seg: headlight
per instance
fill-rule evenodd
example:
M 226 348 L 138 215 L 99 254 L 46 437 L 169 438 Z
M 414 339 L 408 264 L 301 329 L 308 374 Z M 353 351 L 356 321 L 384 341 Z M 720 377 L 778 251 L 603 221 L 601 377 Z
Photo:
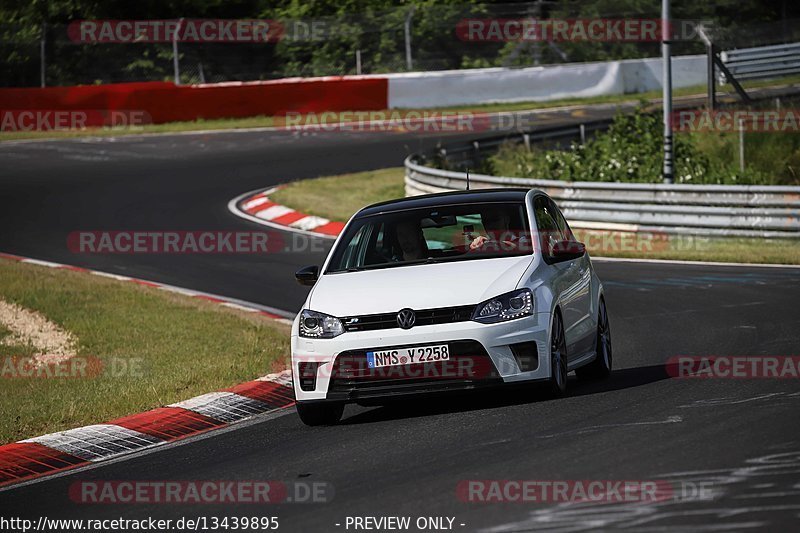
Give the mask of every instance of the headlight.
M 478 305 L 473 315 L 472 320 L 484 323 L 495 323 L 514 319 L 533 314 L 534 305 L 532 292 L 528 288 L 517 290 L 498 296 Z
M 301 337 L 314 338 L 333 338 L 343 333 L 344 331 L 341 321 L 337 318 L 321 313 L 305 309 L 302 311 L 299 323 L 299 334 Z

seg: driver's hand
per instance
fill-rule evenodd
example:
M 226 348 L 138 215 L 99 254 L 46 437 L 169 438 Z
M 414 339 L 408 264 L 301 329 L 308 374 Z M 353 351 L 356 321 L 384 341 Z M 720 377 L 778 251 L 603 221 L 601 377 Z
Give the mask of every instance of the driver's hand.
M 476 250 L 480 248 L 488 241 L 489 241 L 489 238 L 485 236 L 479 236 L 474 239 L 470 245 L 470 250 Z
M 518 248 L 518 244 L 512 241 L 505 240 L 501 241 L 494 241 L 490 238 L 485 236 L 479 236 L 474 239 L 470 245 L 470 251 L 474 251 L 483 248 L 487 242 L 494 242 L 498 245 L 500 250 L 507 251 L 514 250 Z

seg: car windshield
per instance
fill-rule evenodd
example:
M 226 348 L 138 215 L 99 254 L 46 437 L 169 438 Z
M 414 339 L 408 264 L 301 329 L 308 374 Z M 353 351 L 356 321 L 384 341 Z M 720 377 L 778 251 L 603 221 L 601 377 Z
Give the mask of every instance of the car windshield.
M 533 251 L 531 238 L 524 203 L 476 203 L 422 208 L 374 215 L 354 220 L 338 243 L 326 272 L 330 273 L 393 267 L 424 263 L 472 260 L 511 256 L 530 255 Z

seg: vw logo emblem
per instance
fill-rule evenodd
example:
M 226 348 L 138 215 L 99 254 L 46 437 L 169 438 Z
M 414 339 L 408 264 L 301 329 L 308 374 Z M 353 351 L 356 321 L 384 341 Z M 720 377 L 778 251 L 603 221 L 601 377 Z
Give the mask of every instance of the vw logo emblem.
M 405 329 L 409 329 L 413 327 L 416 321 L 416 317 L 414 311 L 410 309 L 404 309 L 399 311 L 397 315 L 397 323 L 400 328 Z

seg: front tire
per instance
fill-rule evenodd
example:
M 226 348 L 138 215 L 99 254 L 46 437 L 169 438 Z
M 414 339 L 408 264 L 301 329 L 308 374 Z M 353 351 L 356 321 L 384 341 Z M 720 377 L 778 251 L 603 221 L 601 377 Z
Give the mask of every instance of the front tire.
M 551 374 L 549 382 L 549 386 L 551 395 L 557 397 L 563 396 L 566 392 L 567 386 L 567 376 L 568 372 L 566 346 L 563 323 L 560 314 L 556 313 L 553 318 L 550 353 Z
M 612 352 L 610 327 L 608 319 L 606 307 L 603 298 L 599 303 L 596 348 L 596 357 L 592 362 L 585 366 L 575 370 L 578 377 L 582 379 L 603 379 L 610 376 L 612 368 Z
M 344 407 L 344 403 L 315 403 L 297 402 L 295 405 L 299 417 L 304 424 L 308 426 L 328 426 L 337 424 L 343 415 Z

